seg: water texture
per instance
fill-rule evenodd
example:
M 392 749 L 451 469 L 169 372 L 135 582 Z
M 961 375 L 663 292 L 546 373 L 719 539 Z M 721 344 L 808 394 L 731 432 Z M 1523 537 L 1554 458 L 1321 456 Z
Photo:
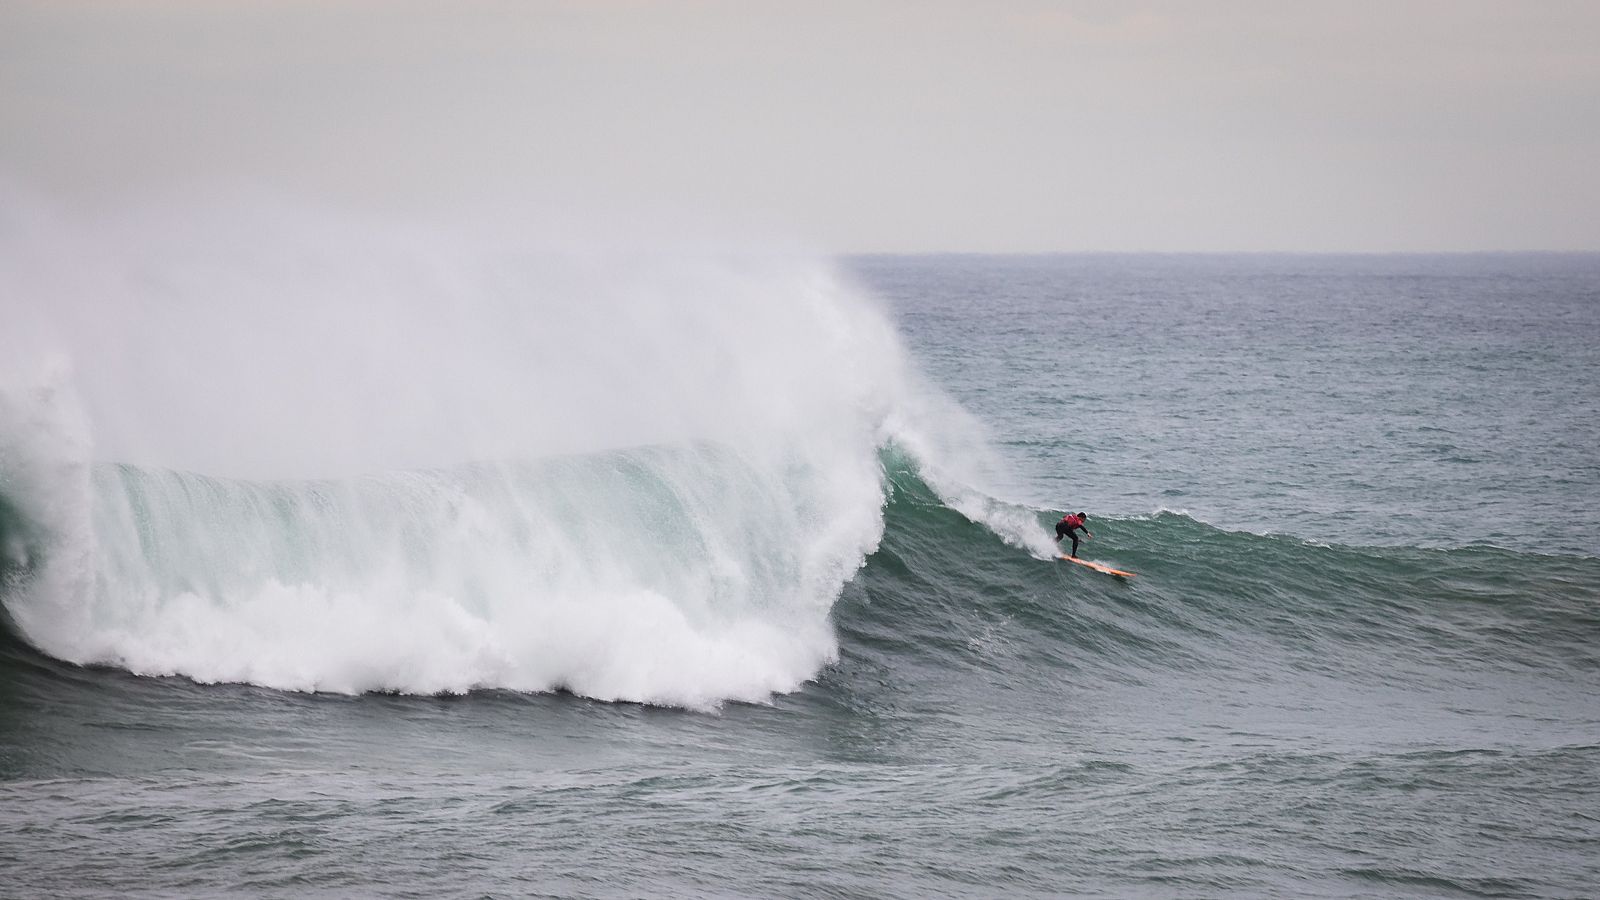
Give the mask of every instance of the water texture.
M 620 281 L 607 267 L 450 255 L 433 287 L 374 274 L 383 246 L 352 263 L 258 268 L 276 295 L 338 293 L 356 282 L 393 298 L 385 338 L 309 341 L 223 289 L 242 279 L 168 254 L 138 279 L 99 279 L 159 310 L 121 337 L 144 354 L 87 353 L 116 343 L 65 303 L 17 313 L 53 352 L 11 363 L 0 393 L 0 864 L 17 896 L 1393 896 L 1580 897 L 1600 883 L 1600 463 L 1600 258 L 1584 256 L 1348 257 L 870 257 L 836 262 L 632 264 Z M 316 359 L 331 379 L 308 419 L 267 403 L 273 383 L 220 355 L 200 386 L 138 366 L 152 352 L 182 360 L 196 337 L 232 346 L 243 361 Z M 1120 580 L 1051 560 L 1053 520 L 1079 508 L 1091 513 L 1084 555 L 1139 574 Z M 387 378 L 432 399 L 398 418 L 371 399 Z M 638 364 L 639 392 L 606 405 L 617 347 Z M 432 359 L 392 349 L 416 328 L 448 334 Z M 329 448 L 269 429 L 329 423 Z M 241 411 L 214 405 L 227 389 L 253 398 Z M 535 421 L 501 427 L 494 417 L 515 408 Z M 519 329 L 549 354 L 517 354 Z

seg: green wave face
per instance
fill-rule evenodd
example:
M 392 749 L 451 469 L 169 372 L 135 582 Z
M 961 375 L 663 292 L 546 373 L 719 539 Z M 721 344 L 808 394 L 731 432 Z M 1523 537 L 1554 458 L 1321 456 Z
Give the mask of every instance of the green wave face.
M 859 602 L 840 614 L 849 647 L 871 654 L 902 655 L 956 667 L 994 665 L 993 647 L 1007 647 L 1012 670 L 1022 679 L 1039 660 L 1064 669 L 1137 679 L 1146 671 L 1176 668 L 1202 674 L 1283 668 L 1381 682 L 1415 670 L 1432 670 L 1432 678 L 1472 669 L 1600 671 L 1600 560 L 1489 549 L 1329 546 L 1289 537 L 1226 531 L 1177 513 L 1092 521 L 1095 537 L 1079 553 L 1139 574 L 1135 580 L 1115 579 L 1086 569 L 1037 560 L 945 506 L 908 470 L 894 474 L 884 541 L 854 586 Z M 1047 531 L 1061 512 L 1037 514 L 1040 531 Z

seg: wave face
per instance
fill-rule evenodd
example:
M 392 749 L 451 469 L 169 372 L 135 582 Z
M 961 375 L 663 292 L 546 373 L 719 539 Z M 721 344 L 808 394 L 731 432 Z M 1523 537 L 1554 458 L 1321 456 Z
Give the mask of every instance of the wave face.
M 953 465 L 982 451 L 963 415 L 916 375 L 883 313 L 824 266 L 788 256 L 737 260 L 531 254 L 516 247 L 426 243 L 413 234 L 372 235 L 259 221 L 243 234 L 191 225 L 48 234 L 33 257 L 24 246 L 9 260 L 15 296 L 26 296 L 0 385 L 0 506 L 8 615 L 26 640 L 59 659 L 299 691 L 453 693 L 486 686 L 700 707 L 792 690 L 836 656 L 829 608 L 881 537 L 884 478 L 879 452 L 893 442 L 923 455 L 959 503 Z M 64 270 L 58 248 L 72 242 L 93 265 Z
M 858 580 L 861 602 L 841 621 L 847 654 L 888 667 L 911 662 L 944 672 L 1005 670 L 1001 683 L 1022 684 L 1070 672 L 1089 685 L 1168 680 L 1172 676 L 1235 684 L 1259 680 L 1289 694 L 1294 683 L 1378 687 L 1429 694 L 1484 682 L 1484 673 L 1538 678 L 1529 702 L 1583 705 L 1583 688 L 1600 669 L 1600 559 L 1486 548 L 1360 547 L 1322 544 L 1290 536 L 1229 531 L 1174 511 L 1094 521 L 1095 538 L 1080 549 L 1086 559 L 1100 558 L 1099 547 L 1113 547 L 1106 560 L 1139 574 L 1128 582 L 1060 563 L 1054 572 L 954 510 L 910 468 L 893 470 L 885 538 Z M 1042 532 L 1060 512 L 1039 513 L 1036 527 Z M 1497 683 L 1501 702 L 1515 690 Z

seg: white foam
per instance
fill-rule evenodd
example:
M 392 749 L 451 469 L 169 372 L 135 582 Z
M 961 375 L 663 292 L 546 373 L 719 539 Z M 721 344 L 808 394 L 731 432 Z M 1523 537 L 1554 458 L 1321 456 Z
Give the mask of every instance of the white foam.
M 0 463 L 2 489 L 51 532 L 49 569 L 5 603 L 28 638 L 53 656 L 205 681 L 242 681 L 291 690 L 440 692 L 495 687 L 702 707 L 793 690 L 836 656 L 829 607 L 881 537 L 883 499 L 878 449 L 892 439 L 924 454 L 940 488 L 965 497 L 939 463 L 980 445 L 965 420 L 915 375 L 885 314 L 821 262 L 801 257 L 547 256 L 502 243 L 491 250 L 413 230 L 377 234 L 335 222 L 175 222 L 156 218 L 100 232 L 55 228 L 44 254 L 13 246 L 0 293 L 26 299 L 6 317 L 27 320 L 69 372 L 70 389 L 40 393 L 35 376 L 8 371 L 0 382 L 0 432 L 38 438 Z M 80 435 L 28 429 L 37 416 L 86 423 Z M 1003 534 L 1024 534 L 973 506 Z

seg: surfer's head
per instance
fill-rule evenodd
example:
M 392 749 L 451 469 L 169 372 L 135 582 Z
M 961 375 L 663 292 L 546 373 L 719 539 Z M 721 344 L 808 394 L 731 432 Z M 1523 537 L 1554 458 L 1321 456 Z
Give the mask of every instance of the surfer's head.
M 1087 519 L 1087 512 L 1080 512 L 1076 515 L 1081 519 Z

